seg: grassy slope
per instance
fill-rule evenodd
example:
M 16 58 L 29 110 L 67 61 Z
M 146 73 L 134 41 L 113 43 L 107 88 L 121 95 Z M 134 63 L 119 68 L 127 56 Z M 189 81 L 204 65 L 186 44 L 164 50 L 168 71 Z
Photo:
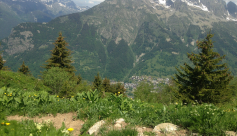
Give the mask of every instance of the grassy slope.
M 8 71 L 2 71 L 1 69 L 0 74 L 0 87 L 1 87 L 5 86 L 22 90 L 24 90 L 24 89 L 28 91 L 35 90 L 39 91 L 40 90 L 44 90 L 46 91 L 51 89 L 43 85 L 42 81 L 40 81 L 31 76 L 27 76 L 21 73 Z

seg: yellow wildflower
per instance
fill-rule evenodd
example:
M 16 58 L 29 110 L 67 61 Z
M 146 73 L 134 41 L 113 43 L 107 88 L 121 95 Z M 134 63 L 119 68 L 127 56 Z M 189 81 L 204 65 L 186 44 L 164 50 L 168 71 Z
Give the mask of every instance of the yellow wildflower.
M 73 128 L 69 128 L 68 131 L 70 132 L 74 130 Z
M 6 94 L 5 92 L 4 94 Z
M 29 96 L 30 98 L 30 95 Z
M 5 123 L 7 126 L 11 124 L 9 123 Z
M 119 94 L 121 93 L 119 92 L 118 92 Z
M 57 97 L 59 97 L 58 95 Z
M 84 97 L 83 99 L 85 99 Z
M 4 125 L 4 122 L 0 123 L 3 125 Z
M 70 96 L 73 97 L 75 96 Z

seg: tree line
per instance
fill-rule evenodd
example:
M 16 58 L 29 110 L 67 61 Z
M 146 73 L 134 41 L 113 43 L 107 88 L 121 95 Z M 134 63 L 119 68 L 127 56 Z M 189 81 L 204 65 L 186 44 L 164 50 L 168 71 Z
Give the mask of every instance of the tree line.
M 233 96 L 236 96 L 235 89 L 237 89 L 236 84 L 234 89 L 230 82 L 233 78 L 229 69 L 226 63 L 221 63 L 225 56 L 226 55 L 220 56 L 219 52 L 214 52 L 213 49 L 214 45 L 211 39 L 214 35 L 209 32 L 205 39 L 196 42 L 200 53 L 187 53 L 188 57 L 193 64 L 192 66 L 184 62 L 184 66 L 180 66 L 180 70 L 176 67 L 177 72 L 172 79 L 173 84 L 165 90 L 169 90 L 169 95 L 172 95 L 175 100 L 183 101 L 181 102 L 186 103 L 192 103 L 196 102 L 200 104 L 203 103 L 220 103 L 229 102 Z M 58 95 L 61 97 L 69 97 L 73 96 L 77 92 L 77 88 L 82 82 L 82 78 L 80 74 L 76 76 L 74 72 L 75 70 L 74 66 L 71 65 L 71 51 L 65 47 L 69 46 L 64 39 L 60 31 L 58 39 L 53 43 L 55 47 L 51 52 L 51 57 L 46 62 L 49 64 L 43 64 L 46 66 L 42 66 L 46 71 L 42 72 L 41 76 L 44 82 L 44 85 L 48 86 L 52 89 L 49 93 Z M 123 85 L 119 84 L 111 85 L 108 78 L 101 79 L 101 78 L 98 72 L 92 84 L 91 90 L 99 90 L 101 95 L 105 96 L 106 93 L 113 93 L 117 95 L 122 94 L 126 97 L 125 92 L 126 90 Z M 30 75 L 30 69 L 23 62 L 21 66 L 18 71 L 26 75 Z M 4 66 L 4 63 L 0 55 L 0 70 L 9 70 L 9 68 Z M 135 97 L 139 98 L 143 96 L 142 93 L 135 93 Z
M 76 95 L 82 83 L 82 78 L 80 74 L 76 76 L 74 72 L 76 71 L 75 67 L 70 64 L 74 62 L 72 61 L 70 56 L 72 52 L 67 48 L 68 44 L 64 39 L 61 32 L 60 32 L 58 37 L 54 43 L 53 43 L 55 47 L 54 48 L 51 52 L 51 56 L 46 62 L 48 63 L 43 66 L 40 66 L 45 69 L 45 71 L 41 71 L 39 72 L 43 75 L 39 75 L 42 79 L 45 86 L 47 86 L 51 88 L 50 94 L 55 94 L 59 96 L 60 97 L 70 98 L 72 96 Z M 97 89 L 97 90 L 101 92 L 99 93 L 105 97 L 106 93 L 123 94 L 124 97 L 126 97 L 125 92 L 126 90 L 122 84 L 115 84 L 111 85 L 109 79 L 105 77 L 103 81 L 99 74 L 100 73 L 97 73 L 92 84 L 91 90 L 93 91 Z M 32 75 L 28 66 L 26 66 L 24 60 L 22 64 L 20 67 L 17 72 L 23 73 L 25 75 L 30 76 Z M 12 71 L 6 66 L 4 66 L 5 61 L 4 63 L 2 56 L 0 55 L 0 70 L 5 70 Z M 89 90 L 85 90 L 83 91 L 87 91 Z M 0 52 L 1 55 L 2 52 Z

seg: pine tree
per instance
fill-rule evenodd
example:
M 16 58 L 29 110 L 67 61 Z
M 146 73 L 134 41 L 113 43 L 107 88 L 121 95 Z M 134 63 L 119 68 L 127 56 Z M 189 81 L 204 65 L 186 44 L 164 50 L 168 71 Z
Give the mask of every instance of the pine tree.
M 70 58 L 71 52 L 70 50 L 65 47 L 68 46 L 69 46 L 64 39 L 64 37 L 63 37 L 61 32 L 60 31 L 59 36 L 55 42 L 56 43 L 52 43 L 56 46 L 55 47 L 52 51 L 51 49 L 52 54 L 51 55 L 52 57 L 45 62 L 48 62 L 48 65 L 47 63 L 45 67 L 42 67 L 47 69 L 47 70 L 53 67 L 59 67 L 64 69 L 70 73 L 71 74 L 76 75 L 72 73 L 77 70 L 75 70 L 74 66 L 71 66 L 71 63 L 74 61 L 71 61 L 71 56 Z
M 189 59 L 193 62 L 194 67 L 192 67 L 186 63 L 183 64 L 186 66 L 180 66 L 181 70 L 177 68 L 178 74 L 175 74 L 175 79 L 173 78 L 175 82 L 176 82 L 178 86 L 177 97 L 186 103 L 189 103 L 197 101 L 200 103 L 220 103 L 228 101 L 231 97 L 232 92 L 229 87 L 229 83 L 233 78 L 227 67 L 227 63 L 221 64 L 222 59 L 224 59 L 226 55 L 222 56 L 218 53 L 213 51 L 213 47 L 214 47 L 213 43 L 211 39 L 214 35 L 209 33 L 204 40 L 197 42 L 198 49 L 201 49 L 200 53 L 196 54 L 192 53 L 188 55 Z M 184 72 L 180 71 L 183 70 Z
M 111 89 L 110 84 L 110 80 L 106 78 L 105 78 L 102 83 L 102 88 L 103 88 L 105 92 L 110 92 Z
M 25 65 L 24 60 L 21 66 L 18 70 L 18 72 L 20 72 L 26 75 L 31 75 L 30 72 L 29 68 L 27 68 L 29 67 Z
M 81 75 L 79 74 L 77 77 L 77 85 L 79 85 L 81 83 L 82 79 Z
M 93 83 L 93 90 L 97 89 L 97 90 L 101 91 L 102 88 L 101 87 L 102 80 L 98 72 L 96 77 L 95 75 L 95 77 Z

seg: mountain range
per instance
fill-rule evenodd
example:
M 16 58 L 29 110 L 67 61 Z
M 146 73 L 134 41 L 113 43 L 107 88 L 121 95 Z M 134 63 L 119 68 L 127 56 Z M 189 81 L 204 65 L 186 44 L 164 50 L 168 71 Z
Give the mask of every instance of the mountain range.
M 59 16 L 77 12 L 86 11 L 89 7 L 78 7 L 73 1 L 69 0 L 0 0 L 0 25 L 1 23 L 0 30 L 0 39 L 2 39 L 6 37 L 10 34 L 12 28 L 23 22 L 37 22 L 41 23 L 44 22 L 48 22 L 55 18 Z
M 28 65 L 34 76 L 40 75 L 40 71 L 44 71 L 40 67 L 51 57 L 50 52 L 54 47 L 53 43 L 57 38 L 60 30 L 69 44 L 68 48 L 73 51 L 72 56 L 73 64 L 77 70 L 76 74 L 81 74 L 83 78 L 92 81 L 97 72 L 100 72 L 101 76 L 116 80 L 127 80 L 132 76 L 136 75 L 138 76 L 145 75 L 161 77 L 170 77 L 176 72 L 175 66 L 183 65 L 185 61 L 190 63 L 187 57 L 187 52 L 198 52 L 196 45 L 196 40 L 202 40 L 210 30 L 214 33 L 214 50 L 218 52 L 222 55 L 226 55 L 226 59 L 222 62 L 227 62 L 230 69 L 235 76 L 237 73 L 237 45 L 236 4 L 232 2 L 227 4 L 224 0 L 105 0 L 104 2 L 85 11 L 62 16 L 58 17 L 47 23 L 23 23 L 16 26 L 8 37 L 1 40 L 3 53 L 3 57 L 6 61 L 5 65 L 10 67 L 15 71 L 19 68 L 23 60 Z

